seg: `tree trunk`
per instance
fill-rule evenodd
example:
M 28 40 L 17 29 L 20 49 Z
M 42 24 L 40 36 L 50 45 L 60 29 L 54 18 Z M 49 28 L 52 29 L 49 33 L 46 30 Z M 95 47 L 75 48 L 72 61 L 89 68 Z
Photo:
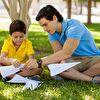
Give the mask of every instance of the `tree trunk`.
M 68 18 L 70 19 L 71 17 L 71 1 L 73 0 L 67 0 L 68 14 L 67 17 Z
M 22 22 L 23 20 L 26 25 L 26 34 L 27 32 L 26 36 L 27 36 L 29 27 L 31 23 L 31 20 L 29 14 L 28 15 L 29 9 L 33 0 L 2 0 L 3 3 L 11 19 L 11 21 L 18 19 L 22 20 Z
M 82 14 L 83 2 L 83 0 L 81 0 L 80 5 L 80 14 Z
M 94 7 L 98 6 L 96 4 L 96 0 L 93 0 L 94 4 Z
M 88 13 L 87 24 L 91 24 L 91 2 L 93 1 L 89 0 L 88 1 Z

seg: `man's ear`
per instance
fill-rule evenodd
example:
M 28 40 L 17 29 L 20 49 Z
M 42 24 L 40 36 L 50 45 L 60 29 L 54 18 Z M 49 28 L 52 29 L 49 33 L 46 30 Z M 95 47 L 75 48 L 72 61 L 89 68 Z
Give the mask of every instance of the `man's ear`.
M 54 20 L 58 21 L 58 19 L 55 14 L 53 17 L 53 21 Z

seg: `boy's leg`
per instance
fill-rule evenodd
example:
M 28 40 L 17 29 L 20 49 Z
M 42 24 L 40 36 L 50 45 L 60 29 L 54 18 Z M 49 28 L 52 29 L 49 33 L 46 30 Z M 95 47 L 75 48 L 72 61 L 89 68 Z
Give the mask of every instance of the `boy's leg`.
M 31 68 L 33 69 L 28 69 L 21 71 L 23 72 L 18 73 L 19 75 L 24 76 L 30 76 L 37 75 L 42 73 L 42 68 Z
M 29 76 L 37 75 L 42 73 L 42 68 L 33 68 L 35 69 L 30 69 L 24 70 L 18 73 L 16 73 L 24 77 Z M 10 78 L 10 79 L 14 77 L 16 75 L 14 74 L 11 75 L 7 77 Z

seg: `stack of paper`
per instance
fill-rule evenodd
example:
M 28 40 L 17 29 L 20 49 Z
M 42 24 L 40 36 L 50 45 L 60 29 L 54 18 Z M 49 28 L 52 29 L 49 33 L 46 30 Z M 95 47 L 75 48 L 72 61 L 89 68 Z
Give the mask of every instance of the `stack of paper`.
M 31 80 L 27 78 L 21 76 L 17 74 L 10 80 L 6 82 L 13 83 L 26 83 L 24 87 L 23 86 L 23 90 L 27 89 L 28 88 L 32 90 L 38 87 L 39 87 L 41 82 L 39 81 Z M 21 71 L 19 70 L 25 66 L 23 65 L 19 66 L 21 67 L 15 68 L 12 66 L 6 66 L 0 67 L 0 72 L 3 78 L 4 78 L 10 75 L 14 74 L 19 71 Z

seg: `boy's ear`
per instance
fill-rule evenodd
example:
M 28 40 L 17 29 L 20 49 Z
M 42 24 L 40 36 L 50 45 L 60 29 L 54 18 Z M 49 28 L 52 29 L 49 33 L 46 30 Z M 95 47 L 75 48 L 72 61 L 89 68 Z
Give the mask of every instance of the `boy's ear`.
M 58 21 L 58 19 L 55 14 L 53 17 L 53 21 L 54 20 Z

